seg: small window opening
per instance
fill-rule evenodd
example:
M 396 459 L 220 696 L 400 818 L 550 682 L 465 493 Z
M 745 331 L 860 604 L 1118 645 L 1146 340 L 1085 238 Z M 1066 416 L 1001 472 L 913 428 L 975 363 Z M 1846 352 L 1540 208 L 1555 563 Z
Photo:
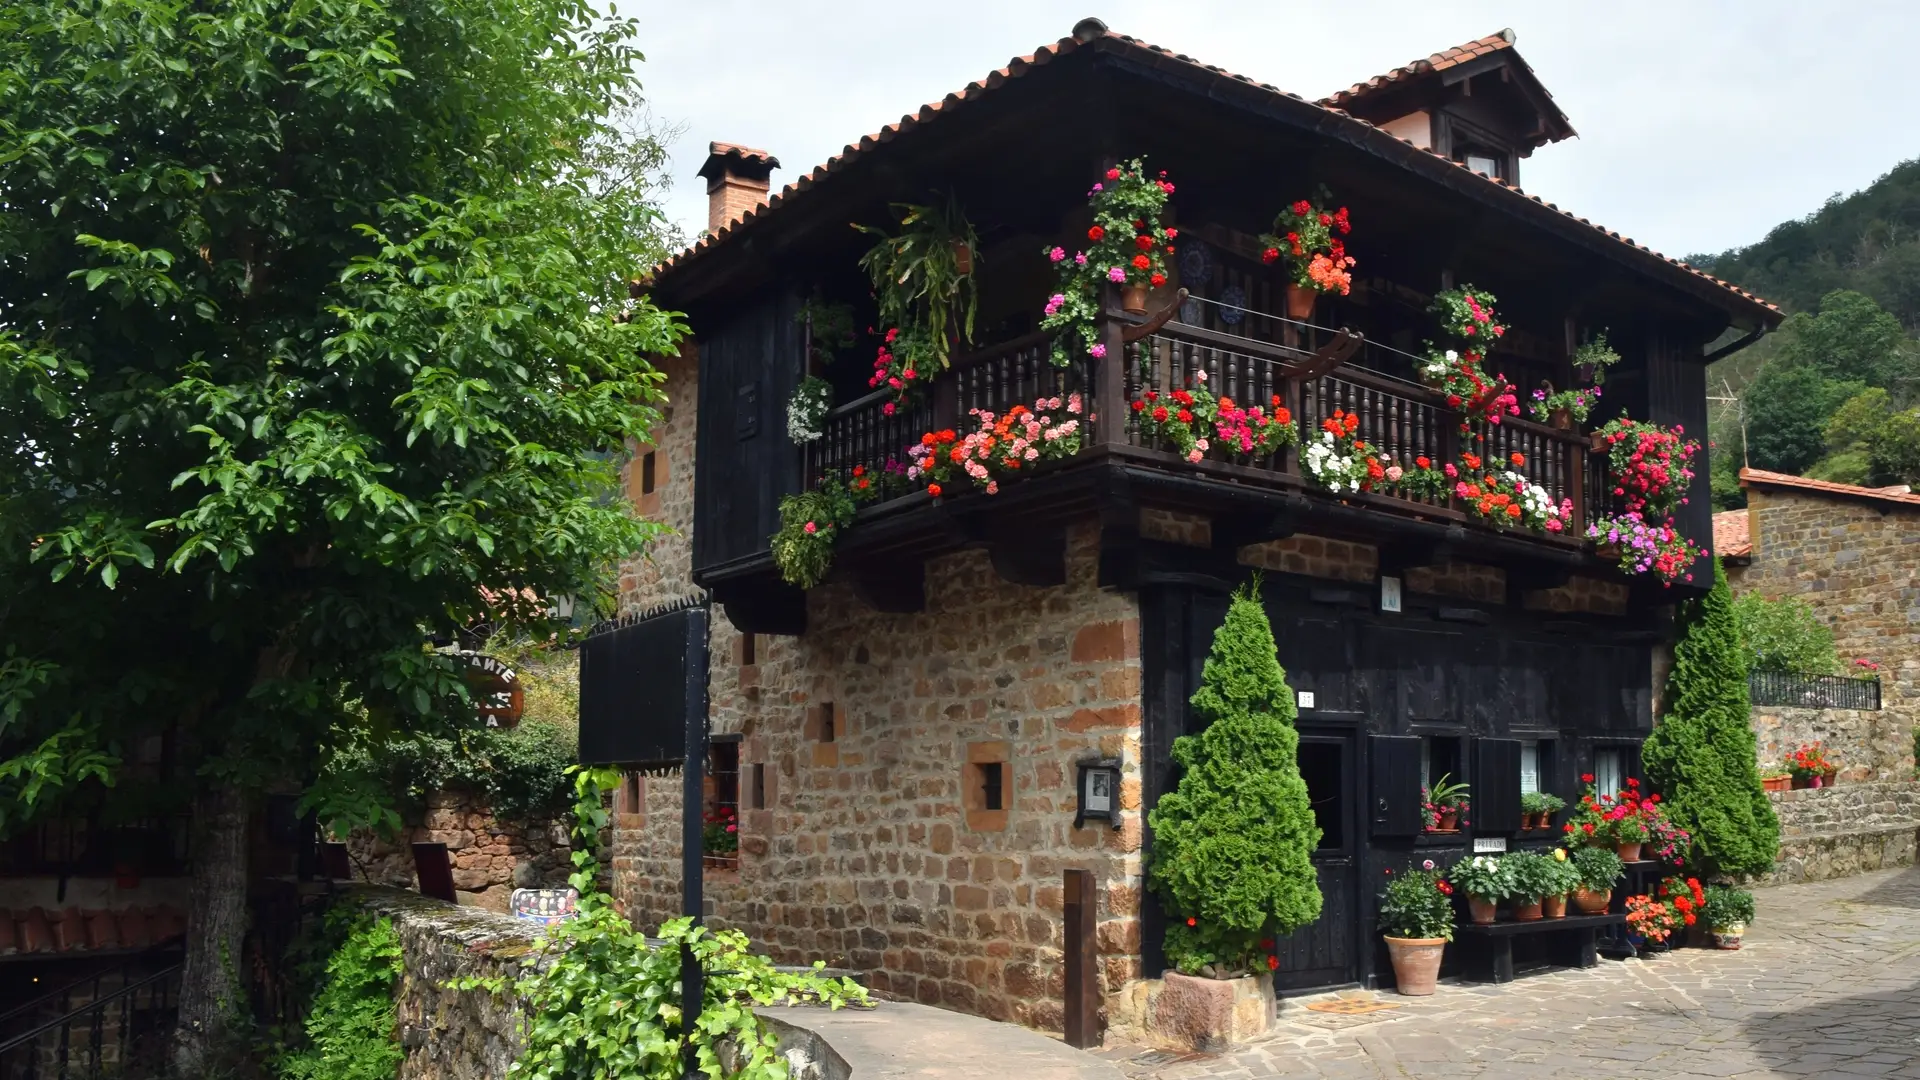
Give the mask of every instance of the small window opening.
M 820 720 L 820 741 L 824 743 L 834 743 L 836 738 L 835 721 L 835 709 L 832 702 L 825 702 L 820 707 L 821 711 Z
M 747 633 L 743 635 L 741 647 L 741 665 L 746 666 L 752 666 L 756 664 L 756 636 L 752 633 Z
M 656 489 L 656 452 L 650 451 L 643 455 L 641 462 L 641 491 L 643 495 L 653 493 Z
M 1005 809 L 1003 799 L 1004 765 L 1000 763 L 983 763 L 978 765 L 981 786 L 982 808 L 989 811 L 997 811 Z
M 766 808 L 766 796 L 765 767 L 764 763 L 753 763 L 751 777 L 751 808 L 758 810 Z

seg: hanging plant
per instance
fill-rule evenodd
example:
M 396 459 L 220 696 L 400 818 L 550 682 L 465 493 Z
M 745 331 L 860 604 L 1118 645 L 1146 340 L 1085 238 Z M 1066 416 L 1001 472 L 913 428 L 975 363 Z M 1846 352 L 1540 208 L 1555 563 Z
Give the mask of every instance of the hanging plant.
M 925 483 L 930 494 L 936 498 L 945 493 L 945 486 L 961 473 L 988 494 L 998 494 L 1001 479 L 1011 479 L 1045 461 L 1073 457 L 1082 448 L 1084 401 L 1078 393 L 1037 399 L 1031 406 L 1016 405 L 1001 414 L 975 408 L 969 412 L 973 427 L 964 436 L 951 429 L 925 433 L 918 443 L 908 448 L 907 478 Z
M 890 327 L 885 333 L 877 351 L 869 386 L 876 389 L 887 388 L 894 392 L 894 400 L 883 403 L 882 412 L 886 415 L 894 415 L 899 405 L 911 399 L 944 365 L 938 356 L 934 337 L 923 327 Z
M 1161 226 L 1160 217 L 1174 188 L 1165 171 L 1149 178 L 1141 158 L 1110 168 L 1088 193 L 1094 219 L 1086 234 L 1087 248 L 1070 256 L 1064 247 L 1050 244 L 1042 253 L 1057 268 L 1058 284 L 1043 313 L 1041 328 L 1056 334 L 1051 356 L 1056 367 L 1071 363 L 1075 338 L 1081 351 L 1098 359 L 1106 354 L 1097 337 L 1101 291 L 1106 284 L 1116 284 L 1142 298 L 1147 289 L 1164 286 L 1168 281 L 1165 257 L 1176 252 L 1177 230 Z
M 1613 493 L 1625 514 L 1636 514 L 1648 520 L 1668 518 L 1689 501 L 1686 493 L 1694 475 L 1692 462 L 1700 444 L 1685 439 L 1683 426 L 1669 427 L 1623 418 L 1606 423 L 1594 436 L 1607 453 Z
M 954 345 L 971 343 L 977 311 L 977 285 L 973 272 L 978 262 L 978 237 L 951 195 L 942 205 L 892 204 L 901 219 L 897 233 L 857 224 L 853 227 L 880 239 L 858 262 L 871 278 L 881 325 L 899 328 L 924 346 L 929 373 L 948 367 Z
M 1688 568 L 1708 552 L 1683 536 L 1668 523 L 1650 523 L 1639 514 L 1628 512 L 1619 515 L 1599 518 L 1589 526 L 1587 536 L 1605 551 L 1611 548 L 1621 571 L 1632 575 L 1651 574 L 1668 586 L 1679 580 L 1692 581 Z
M 1354 261 L 1348 254 L 1340 237 L 1350 233 L 1349 215 L 1346 206 L 1330 212 L 1317 203 L 1302 199 L 1291 204 L 1274 219 L 1273 232 L 1260 238 L 1265 248 L 1261 258 L 1265 264 L 1283 262 L 1292 285 L 1319 293 L 1350 294 Z M 1320 199 L 1327 198 L 1323 189 Z
M 1584 372 L 1587 379 L 1595 388 L 1603 384 L 1608 370 L 1623 359 L 1610 345 L 1604 332 L 1595 335 L 1593 339 L 1577 348 L 1571 359 L 1575 372 Z
M 808 329 L 809 358 L 820 367 L 829 366 L 854 346 L 858 339 L 853 311 L 849 305 L 825 302 L 816 296 L 804 301 L 794 320 Z
M 840 534 L 853 522 L 857 507 L 854 495 L 837 477 L 823 477 L 815 489 L 785 496 L 778 505 L 782 526 L 770 539 L 771 554 L 783 580 L 804 589 L 815 588 L 825 577 L 832 565 L 834 548 Z
M 1555 414 L 1564 410 L 1568 422 L 1573 425 L 1584 424 L 1601 396 L 1601 389 L 1597 386 L 1558 391 L 1553 391 L 1548 384 L 1533 392 L 1528 408 L 1532 419 L 1541 423 L 1554 423 Z
M 787 429 L 790 439 L 798 445 L 820 439 L 824 434 L 826 413 L 831 409 L 833 394 L 831 384 L 822 378 L 810 376 L 800 382 L 788 404 L 787 413 Z
M 1475 420 L 1497 425 L 1506 416 L 1519 414 L 1518 400 L 1504 375 L 1488 375 L 1481 365 L 1487 351 L 1507 330 L 1495 317 L 1494 297 L 1469 285 L 1438 293 L 1429 309 L 1439 322 L 1441 333 L 1455 341 L 1457 348 L 1443 348 L 1429 342 L 1426 361 L 1421 365 L 1421 378 L 1446 395 L 1449 406 L 1462 412 L 1460 431 L 1484 441 L 1484 434 L 1472 430 Z

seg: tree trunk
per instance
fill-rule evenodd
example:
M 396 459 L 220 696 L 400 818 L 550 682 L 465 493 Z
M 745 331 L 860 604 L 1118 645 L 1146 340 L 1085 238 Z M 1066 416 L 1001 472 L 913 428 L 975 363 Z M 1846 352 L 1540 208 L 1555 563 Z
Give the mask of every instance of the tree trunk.
M 179 1006 L 179 1021 L 174 1038 L 172 1059 L 176 1076 L 205 1076 L 216 1054 L 230 1045 L 238 1019 L 243 1022 L 249 1011 L 241 970 L 247 919 L 247 801 L 240 789 L 227 786 L 202 792 L 195 800 L 193 843 L 191 853 L 193 880 Z

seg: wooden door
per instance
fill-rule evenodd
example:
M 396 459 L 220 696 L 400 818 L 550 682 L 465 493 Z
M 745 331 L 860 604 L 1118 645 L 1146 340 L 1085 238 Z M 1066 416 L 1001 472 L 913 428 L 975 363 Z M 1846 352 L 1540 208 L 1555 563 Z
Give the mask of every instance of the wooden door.
M 1323 898 L 1319 920 L 1275 942 L 1280 964 L 1275 973 L 1276 988 L 1289 991 L 1357 982 L 1359 954 L 1357 934 L 1359 857 L 1362 826 L 1356 730 L 1348 726 L 1301 724 L 1299 764 L 1323 838 L 1313 857 Z

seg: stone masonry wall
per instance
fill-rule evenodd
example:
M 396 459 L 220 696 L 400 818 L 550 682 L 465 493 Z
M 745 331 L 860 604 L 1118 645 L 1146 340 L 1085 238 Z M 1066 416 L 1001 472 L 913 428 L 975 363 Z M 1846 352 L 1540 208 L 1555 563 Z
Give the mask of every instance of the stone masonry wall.
M 899 996 L 1050 1030 L 1060 1029 L 1062 870 L 1089 867 L 1101 884 L 1099 936 L 1107 991 L 1138 975 L 1141 868 L 1139 629 L 1135 599 L 1096 587 L 1097 531 L 1088 523 L 1069 532 L 1067 584 L 1054 588 L 1021 588 L 999 580 L 982 551 L 955 554 L 928 563 L 925 613 L 897 616 L 872 611 L 840 585 L 809 593 L 809 631 L 801 638 L 758 638 L 751 649 L 724 619 L 715 619 L 711 692 L 714 732 L 741 734 L 741 855 L 737 870 L 707 869 L 706 885 L 714 920 L 744 930 L 779 962 L 824 960 L 868 973 L 870 986 Z M 647 928 L 677 912 L 679 893 L 679 778 L 655 776 L 615 820 L 614 893 L 637 924 Z M 1076 762 L 1101 756 L 1123 759 L 1122 825 L 1074 827 Z M 1004 765 L 1005 810 L 984 810 L 982 765 Z M 756 766 L 763 777 L 764 805 L 753 805 Z
M 1728 568 L 1735 593 L 1755 591 L 1772 598 L 1792 596 L 1805 600 L 1833 627 L 1837 649 L 1843 658 L 1868 658 L 1881 664 L 1883 710 L 1870 721 L 1831 714 L 1823 718 L 1808 717 L 1809 710 L 1756 709 L 1756 724 L 1764 743 L 1770 736 L 1789 749 L 1824 732 L 1833 736 L 1842 762 L 1851 769 L 1870 769 L 1876 779 L 1907 779 L 1914 775 L 1911 734 L 1920 705 L 1920 566 L 1920 510 L 1891 502 L 1753 485 L 1749 491 L 1750 566 Z
M 1775 792 L 1768 795 L 1781 822 L 1781 851 L 1768 883 L 1778 884 L 1820 880 L 1915 863 L 1916 836 L 1920 834 L 1920 781 L 1906 780 L 1837 784 L 1831 787 Z
M 667 531 L 655 538 L 647 552 L 621 563 L 619 582 L 621 614 L 639 611 L 695 592 L 691 582 L 691 559 L 698 390 L 697 346 L 691 340 L 682 344 L 680 356 L 659 358 L 654 363 L 666 375 L 659 418 L 653 428 L 654 444 L 636 448 L 622 475 L 627 497 L 642 517 L 666 526 Z M 653 456 L 653 492 L 643 492 L 644 460 L 649 451 Z
M 572 869 L 566 826 L 557 822 L 509 822 L 495 818 L 484 805 L 461 793 L 441 792 L 430 796 L 423 820 L 406 828 L 396 839 L 388 841 L 365 829 L 348 837 L 349 857 L 357 875 L 372 883 L 410 889 L 416 886 L 416 870 L 410 846 L 414 842 L 444 842 L 448 846 L 456 891 L 462 904 L 505 913 L 514 888 L 565 888 Z
M 1825 743 L 1829 758 L 1838 764 L 1837 780 L 1847 784 L 1912 778 L 1910 722 L 1903 709 L 1849 710 L 1753 706 L 1751 719 L 1758 738 L 1758 759 L 1763 767 L 1782 765 L 1788 752 L 1815 741 Z

